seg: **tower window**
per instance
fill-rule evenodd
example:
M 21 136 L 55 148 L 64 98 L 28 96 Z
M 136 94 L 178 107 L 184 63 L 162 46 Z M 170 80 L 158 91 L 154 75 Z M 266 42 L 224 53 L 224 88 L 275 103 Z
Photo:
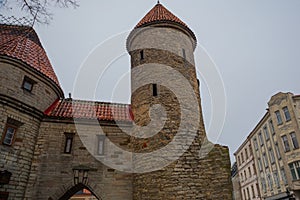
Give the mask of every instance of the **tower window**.
M 185 49 L 182 49 L 182 55 L 185 60 L 186 58 L 186 53 Z
M 153 96 L 158 96 L 157 85 L 158 84 L 152 84 L 152 90 Z
M 65 133 L 65 142 L 64 153 L 70 154 L 72 149 L 74 134 L 72 133 Z
M 290 148 L 287 136 L 285 135 L 281 137 L 283 142 L 285 152 L 289 152 L 290 150 Z
M 7 124 L 5 129 L 4 134 L 2 141 L 3 144 L 6 145 L 11 146 L 13 143 L 15 136 L 15 135 L 17 128 L 8 124 Z
M 105 136 L 104 135 L 100 135 L 99 134 L 98 139 L 97 145 L 98 144 L 97 150 L 97 154 L 100 155 L 104 155 L 104 150 Z
M 30 92 L 32 91 L 33 87 L 36 82 L 33 80 L 26 76 L 25 76 L 23 80 L 22 88 L 27 91 Z
M 3 136 L 2 137 L 2 144 L 10 146 L 13 144 L 16 134 L 17 129 L 22 125 L 23 125 L 23 123 L 11 118 L 8 118 L 7 121 L 6 127 L 5 127 Z
M 144 58 L 144 51 L 142 49 L 140 52 L 140 60 L 143 60 Z

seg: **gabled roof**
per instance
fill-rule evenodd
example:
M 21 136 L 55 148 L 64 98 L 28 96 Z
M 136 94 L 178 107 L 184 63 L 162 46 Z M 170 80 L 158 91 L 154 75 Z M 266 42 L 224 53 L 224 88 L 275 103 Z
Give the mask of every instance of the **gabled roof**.
M 12 25 L 0 24 L 0 55 L 11 57 L 19 60 L 23 62 L 52 80 L 58 87 L 59 83 L 57 77 L 53 69 L 44 49 L 41 44 L 38 36 L 35 31 L 32 27 L 26 26 Z
M 180 26 L 189 32 L 195 41 L 196 40 L 196 36 L 195 35 L 189 27 L 181 20 L 177 17 L 161 4 L 158 2 L 142 19 L 135 27 L 135 28 L 139 28 L 144 27 L 148 25 L 155 24 L 166 24 L 170 23 L 179 25 Z
M 133 121 L 133 117 L 130 105 L 126 104 L 109 103 L 103 102 L 90 101 L 78 100 L 66 99 L 62 99 L 54 102 L 44 113 L 47 117 L 62 119 L 96 119 L 102 121 L 122 121 L 129 122 Z

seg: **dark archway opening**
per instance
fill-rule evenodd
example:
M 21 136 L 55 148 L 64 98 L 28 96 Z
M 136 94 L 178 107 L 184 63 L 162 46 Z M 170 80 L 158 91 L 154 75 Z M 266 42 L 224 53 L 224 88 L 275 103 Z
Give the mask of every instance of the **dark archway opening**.
M 80 196 L 83 197 L 83 196 L 90 197 L 95 197 L 93 198 L 97 200 L 101 200 L 100 198 L 96 196 L 90 188 L 85 185 L 81 183 L 79 183 L 67 191 L 59 200 L 70 200 L 75 199 L 73 200 L 77 199 L 75 198 Z

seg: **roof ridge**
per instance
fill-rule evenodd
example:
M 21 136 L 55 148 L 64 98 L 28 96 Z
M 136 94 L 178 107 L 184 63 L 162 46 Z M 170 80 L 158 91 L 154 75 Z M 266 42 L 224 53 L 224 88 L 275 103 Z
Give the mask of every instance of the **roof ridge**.
M 58 99 L 43 113 L 47 116 L 51 118 L 64 119 L 94 119 L 106 121 L 124 121 L 131 122 L 134 120 L 131 108 L 131 105 L 127 104 L 122 104 L 102 102 L 97 102 L 84 100 L 62 99 Z
M 75 99 L 71 98 L 64 98 L 66 99 L 62 99 L 60 100 L 66 102 L 68 101 L 73 102 L 77 103 L 75 102 L 82 103 L 94 103 L 101 104 L 116 105 L 131 105 L 129 104 L 124 103 L 112 102 L 107 102 L 103 101 L 91 100 Z

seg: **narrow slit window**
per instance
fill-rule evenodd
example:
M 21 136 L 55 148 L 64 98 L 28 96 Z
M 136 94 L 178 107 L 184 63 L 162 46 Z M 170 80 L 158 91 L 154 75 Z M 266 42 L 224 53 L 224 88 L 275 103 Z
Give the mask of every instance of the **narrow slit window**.
M 74 134 L 70 133 L 65 133 L 65 144 L 64 153 L 70 154 L 72 150 L 73 142 Z
M 142 49 L 140 52 L 140 60 L 143 60 L 144 58 L 144 51 Z
M 105 136 L 101 135 L 102 136 L 98 136 L 98 140 L 97 145 L 98 143 L 97 150 L 97 154 L 100 155 L 104 155 L 104 150 Z
M 185 49 L 182 49 L 182 55 L 185 60 L 186 58 L 186 53 Z
M 157 85 L 158 84 L 152 84 L 152 88 L 153 96 L 158 96 Z

